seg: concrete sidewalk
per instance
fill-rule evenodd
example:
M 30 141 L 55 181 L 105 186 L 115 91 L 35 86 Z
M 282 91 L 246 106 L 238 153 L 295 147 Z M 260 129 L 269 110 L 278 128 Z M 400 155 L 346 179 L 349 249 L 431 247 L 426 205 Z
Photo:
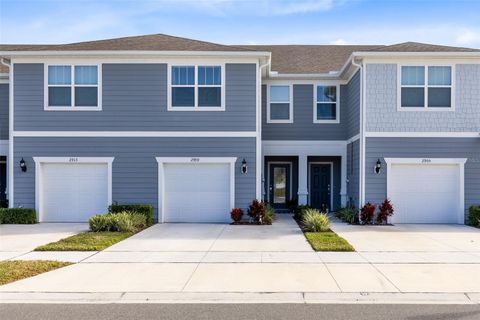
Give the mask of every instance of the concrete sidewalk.
M 65 301 L 84 301 L 89 299 L 114 302 L 145 301 L 231 301 L 242 302 L 256 300 L 269 302 L 276 301 L 340 301 L 393 302 L 479 303 L 480 296 L 480 252 L 475 251 L 476 243 L 472 244 L 467 251 L 456 250 L 446 251 L 400 251 L 400 240 L 390 240 L 387 245 L 394 243 L 398 251 L 367 250 L 356 252 L 313 252 L 295 222 L 288 216 L 280 216 L 275 226 L 261 226 L 193 225 L 156 225 L 101 252 L 77 253 L 34 252 L 26 254 L 22 258 L 41 259 L 45 257 L 52 259 L 58 253 L 58 259 L 76 259 L 79 263 L 0 287 L 0 300 L 5 301 L 28 299 L 35 301 L 50 301 L 57 299 Z M 395 233 L 393 229 L 348 229 L 352 226 L 334 224 L 335 231 L 353 242 L 360 242 L 362 231 L 366 232 L 366 244 L 383 232 L 391 233 L 391 238 L 404 239 L 402 234 Z M 478 236 L 478 231 L 468 229 L 465 234 L 460 233 L 461 242 Z M 411 239 L 418 237 L 417 231 L 411 231 Z M 461 230 L 453 228 L 456 234 Z

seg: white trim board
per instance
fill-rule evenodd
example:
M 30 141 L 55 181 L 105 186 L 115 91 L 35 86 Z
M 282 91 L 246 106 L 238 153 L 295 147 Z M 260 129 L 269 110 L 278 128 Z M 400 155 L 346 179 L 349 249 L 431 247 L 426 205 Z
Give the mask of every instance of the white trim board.
M 190 163 L 194 164 L 211 163 L 225 163 L 230 165 L 230 209 L 233 209 L 235 205 L 235 164 L 238 157 L 155 157 L 158 164 L 158 220 L 160 223 L 164 223 L 164 215 L 165 193 L 164 168 L 164 164 L 169 163 Z
M 426 138 L 430 137 L 435 138 L 480 138 L 480 132 L 365 132 L 365 137 L 406 137 L 404 138 L 413 137 L 422 137 Z
M 439 165 L 443 164 L 458 165 L 459 171 L 460 169 L 459 176 L 460 177 L 458 186 L 460 195 L 459 204 L 459 211 L 457 214 L 457 224 L 464 224 L 465 206 L 465 195 L 464 166 L 468 158 L 384 158 L 387 165 L 387 177 L 386 175 L 387 183 L 387 198 L 391 197 L 390 191 L 392 190 L 392 186 L 393 182 L 389 177 L 391 177 L 392 165 L 405 164 L 430 165 Z
M 35 164 L 35 207 L 37 214 L 38 221 L 42 221 L 43 216 L 41 199 L 42 175 L 42 164 L 47 163 L 69 163 L 73 164 L 90 163 L 101 163 L 107 164 L 107 184 L 108 188 L 107 193 L 108 197 L 107 201 L 109 206 L 112 202 L 112 164 L 114 160 L 114 157 L 75 157 L 33 157 Z
M 193 137 L 256 137 L 257 133 L 254 131 L 13 131 L 13 137 Z

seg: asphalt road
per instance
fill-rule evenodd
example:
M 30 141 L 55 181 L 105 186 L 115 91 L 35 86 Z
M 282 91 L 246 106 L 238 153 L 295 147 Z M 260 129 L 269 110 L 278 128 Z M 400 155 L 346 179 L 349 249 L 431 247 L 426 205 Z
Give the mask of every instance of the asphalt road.
M 43 319 L 54 320 L 58 319 L 67 320 L 87 319 L 104 320 L 143 319 L 167 319 L 184 320 L 203 319 L 207 320 L 224 319 L 232 320 L 241 319 L 255 320 L 272 319 L 326 319 L 330 320 L 343 319 L 352 319 L 359 320 L 363 319 L 384 320 L 406 319 L 410 320 L 475 319 L 480 319 L 480 305 L 411 305 L 331 304 L 242 304 L 235 305 L 227 304 L 62 304 L 0 304 L 0 320 L 32 319 L 39 320 Z

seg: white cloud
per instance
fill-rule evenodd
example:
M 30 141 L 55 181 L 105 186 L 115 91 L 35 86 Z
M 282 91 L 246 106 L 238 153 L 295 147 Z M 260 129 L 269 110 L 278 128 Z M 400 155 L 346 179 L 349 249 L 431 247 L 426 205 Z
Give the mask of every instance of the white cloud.
M 335 40 L 334 40 L 330 42 L 330 44 L 337 45 L 346 45 L 349 43 L 345 40 L 340 38 Z
M 473 45 L 477 44 L 476 45 L 480 46 L 480 31 L 476 31 L 469 29 L 464 29 L 466 30 L 461 30 L 456 38 L 456 42 L 460 45 L 466 45 L 464 46 Z

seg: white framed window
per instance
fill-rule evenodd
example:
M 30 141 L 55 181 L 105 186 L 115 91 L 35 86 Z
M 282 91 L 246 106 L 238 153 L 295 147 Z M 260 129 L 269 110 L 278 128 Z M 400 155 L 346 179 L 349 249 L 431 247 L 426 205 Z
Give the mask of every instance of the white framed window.
M 168 92 L 168 110 L 175 111 L 225 111 L 225 78 L 224 65 L 201 65 L 170 65 L 168 72 L 168 81 L 169 85 Z
M 450 65 L 400 65 L 398 72 L 399 81 L 398 92 L 398 110 L 403 111 L 450 111 L 454 110 L 454 66 Z
M 314 98 L 313 123 L 340 123 L 339 96 L 340 89 L 338 85 L 316 85 L 314 88 Z
M 90 64 L 77 64 L 73 65 L 67 64 L 61 64 L 49 65 L 45 64 L 45 71 L 44 110 L 53 111 L 97 111 L 101 110 L 101 66 Z
M 267 123 L 293 123 L 293 98 L 292 85 L 287 84 L 283 85 L 269 85 L 267 89 Z

